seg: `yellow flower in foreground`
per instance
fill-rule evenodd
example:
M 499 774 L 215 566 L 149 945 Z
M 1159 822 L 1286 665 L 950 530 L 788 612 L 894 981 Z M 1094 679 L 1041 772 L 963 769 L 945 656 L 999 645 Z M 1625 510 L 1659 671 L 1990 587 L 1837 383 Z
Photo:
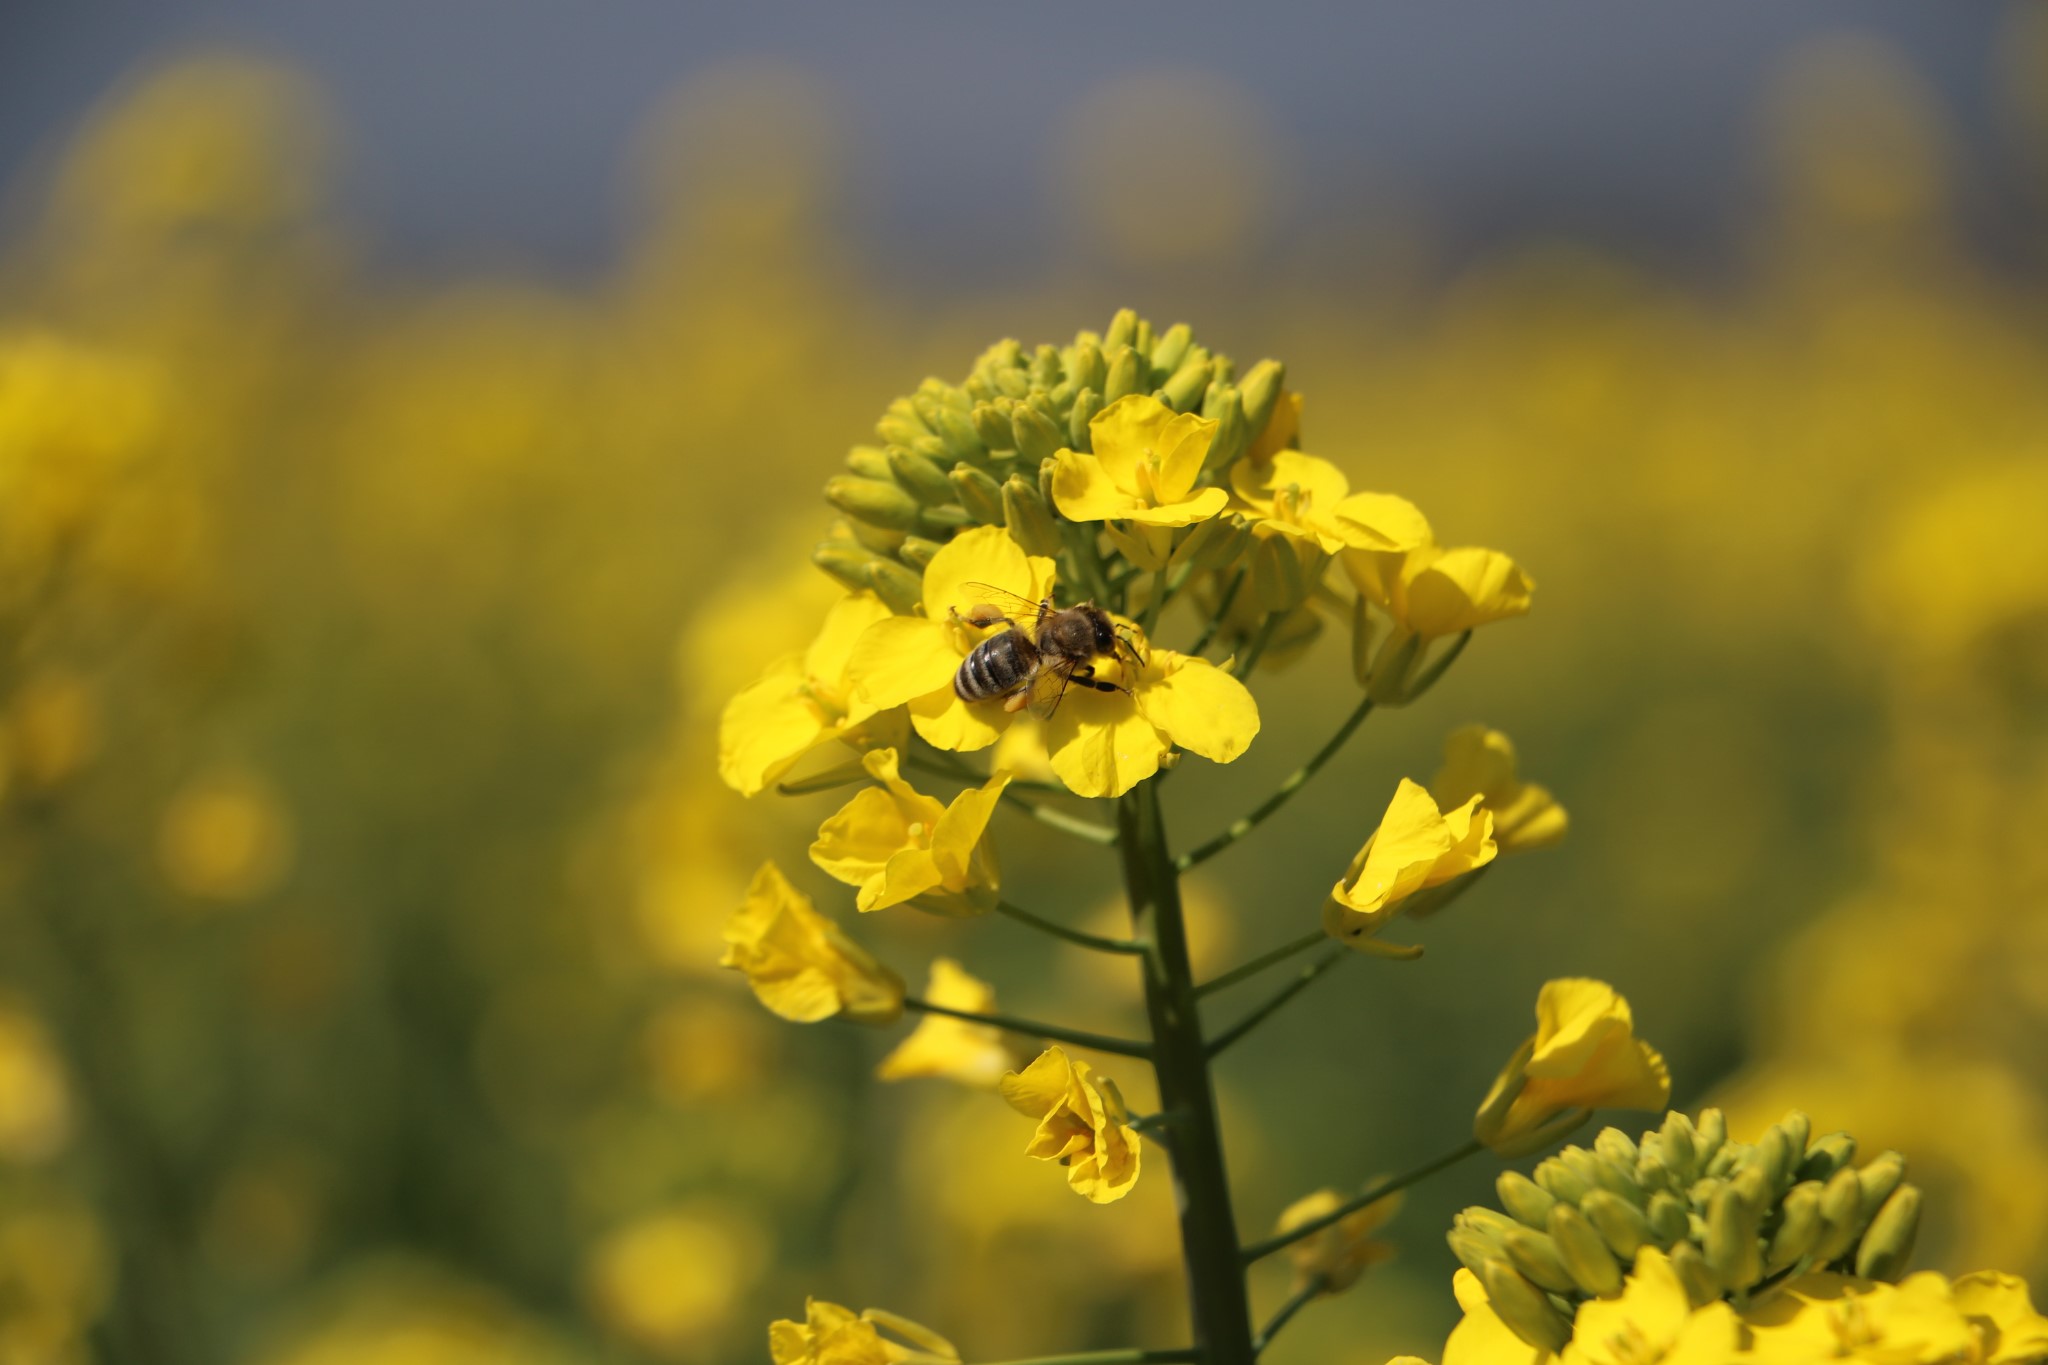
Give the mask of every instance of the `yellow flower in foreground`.
M 1553 1353 L 1528 1343 L 1503 1321 L 1477 1276 L 1463 1267 L 1454 1272 L 1453 1293 L 1464 1314 L 1449 1336 L 1443 1352 L 1442 1365 L 1548 1365 L 1557 1358 Z
M 1320 1280 L 1322 1293 L 1338 1293 L 1352 1286 L 1365 1270 L 1389 1260 L 1395 1254 L 1392 1244 L 1371 1239 L 1371 1235 L 1397 1214 L 1403 1199 L 1398 1191 L 1350 1213 L 1337 1222 L 1290 1245 L 1288 1255 L 1294 1270 L 1297 1292 Z M 1276 1236 L 1331 1213 L 1345 1202 L 1345 1196 L 1332 1189 L 1322 1189 L 1295 1202 L 1282 1213 L 1274 1229 Z
M 937 1014 L 927 1014 L 913 1031 L 877 1067 L 876 1076 L 884 1081 L 936 1076 L 983 1089 L 994 1088 L 1005 1074 L 1021 1066 L 1028 1054 L 1001 1028 Z M 924 998 L 932 1004 L 982 1015 L 996 1010 L 995 990 L 946 957 L 934 960 Z
M 882 786 L 865 788 L 825 822 L 810 850 L 812 861 L 834 878 L 860 888 L 856 903 L 862 913 L 910 901 L 923 908 L 954 915 L 986 914 L 996 902 L 1000 876 L 993 847 L 984 836 L 1009 775 L 1000 772 L 981 787 L 961 792 L 949 805 L 918 792 L 900 777 L 897 751 L 883 748 L 864 755 L 863 766 Z
M 1269 461 L 1241 461 L 1232 468 L 1232 489 L 1260 527 L 1309 543 L 1331 555 L 1347 548 L 1383 552 L 1407 552 L 1430 542 L 1430 527 L 1420 511 L 1405 499 L 1389 494 L 1351 493 L 1347 477 L 1333 463 L 1295 450 L 1280 450 Z
M 957 1362 L 960 1356 L 952 1344 L 929 1329 L 893 1314 L 872 1308 L 857 1314 L 839 1305 L 807 1297 L 805 1321 L 778 1320 L 769 1327 L 769 1343 L 773 1365 L 929 1365 L 933 1362 Z M 882 1337 L 881 1330 L 886 1330 L 910 1345 Z
M 991 595 L 969 585 L 988 585 L 1034 604 L 1052 595 L 1055 563 L 1049 558 L 1027 555 L 1004 528 L 991 526 L 964 531 L 936 552 L 922 575 L 922 616 L 884 616 L 866 627 L 852 648 L 846 672 L 855 698 L 871 712 L 908 704 L 915 730 L 935 747 L 961 751 L 978 750 L 996 742 L 1013 717 L 1000 700 L 967 704 L 954 692 L 953 677 L 974 645 L 1008 627 L 977 628 L 956 617 L 988 602 Z M 998 600 L 994 605 L 1007 608 L 1014 604 Z M 1028 629 L 1030 620 L 1016 622 Z
M 1066 1164 L 1069 1187 L 1095 1203 L 1112 1203 L 1130 1192 L 1139 1175 L 1141 1148 L 1137 1133 L 1128 1124 L 1128 1114 L 1114 1081 L 1096 1075 L 1087 1062 L 1071 1060 L 1058 1046 L 1048 1048 L 1023 1071 L 1006 1073 L 998 1085 L 1005 1099 L 1022 1114 L 1040 1120 L 1026 1155 Z
M 1115 797 L 1153 775 L 1176 746 L 1217 763 L 1229 763 L 1244 753 L 1261 728 L 1255 699 L 1233 675 L 1201 658 L 1148 647 L 1142 639 L 1137 640 L 1144 664 L 1112 663 L 1099 674 L 1129 690 L 1109 693 L 1072 687 L 1044 728 L 1052 768 L 1069 790 L 1086 797 Z
M 1359 593 L 1387 614 L 1399 629 L 1396 638 L 1408 634 L 1425 640 L 1455 634 L 1527 612 L 1535 585 L 1511 558 L 1499 552 L 1475 547 L 1445 548 L 1428 541 L 1401 553 L 1347 548 L 1342 562 Z
M 864 1023 L 889 1023 L 901 1016 L 905 983 L 815 910 L 810 900 L 790 884 L 772 861 L 758 870 L 738 911 L 725 929 L 726 950 L 720 964 L 743 972 L 757 997 L 774 1013 L 796 1022 L 814 1022 L 839 1014 Z
M 1062 516 L 1076 522 L 1119 520 L 1165 529 L 1211 519 L 1223 510 L 1230 496 L 1220 487 L 1194 489 L 1219 424 L 1194 414 L 1179 414 L 1149 395 L 1130 394 L 1105 407 L 1089 422 L 1093 455 L 1062 449 L 1055 457 L 1051 492 Z
M 1403 778 L 1379 826 L 1352 861 L 1344 878 L 1333 888 L 1322 912 L 1325 931 L 1332 937 L 1355 946 L 1372 936 L 1415 893 L 1451 880 L 1492 862 L 1497 849 L 1492 836 L 1492 816 L 1475 796 L 1445 813 L 1420 785 Z
M 1743 1316 L 1753 1335 L 1752 1358 L 1767 1365 L 1801 1365 L 1822 1359 L 1845 1359 L 1883 1365 L 2018 1365 L 2048 1360 L 2048 1320 L 2033 1309 L 2024 1280 L 1986 1271 L 1949 1281 L 1934 1271 L 1913 1274 L 1895 1285 L 1819 1271 L 1788 1282 L 1758 1301 Z
M 1741 1326 L 1730 1306 L 1718 1301 L 1693 1310 L 1682 1285 L 1664 1252 L 1654 1245 L 1639 1250 L 1633 1270 L 1617 1298 L 1592 1300 L 1578 1307 L 1571 1340 L 1561 1355 L 1565 1365 L 1730 1365 L 1740 1352 Z
M 857 640 L 872 624 L 891 618 L 888 608 L 872 593 L 855 593 L 840 600 L 829 611 L 818 636 L 804 653 L 785 656 L 770 666 L 765 675 L 733 697 L 722 714 L 719 741 L 719 770 L 722 781 L 750 797 L 782 777 L 802 757 L 822 745 L 847 736 L 881 708 L 855 698 L 847 676 L 848 659 Z
M 1518 781 L 1514 745 L 1504 733 L 1476 724 L 1458 728 L 1446 739 L 1444 764 L 1431 783 L 1431 794 L 1440 806 L 1448 808 L 1478 796 L 1493 818 L 1493 837 L 1502 855 L 1549 846 L 1561 841 L 1568 828 L 1568 814 L 1545 787 Z
M 1473 1135 L 1501 1156 L 1517 1156 L 1545 1145 L 1598 1108 L 1661 1110 L 1669 1103 L 1670 1077 L 1662 1056 L 1633 1035 L 1632 1013 L 1626 1000 L 1605 983 L 1588 979 L 1557 979 L 1544 984 L 1537 1005 L 1539 1026 L 1499 1076 L 1478 1112 Z

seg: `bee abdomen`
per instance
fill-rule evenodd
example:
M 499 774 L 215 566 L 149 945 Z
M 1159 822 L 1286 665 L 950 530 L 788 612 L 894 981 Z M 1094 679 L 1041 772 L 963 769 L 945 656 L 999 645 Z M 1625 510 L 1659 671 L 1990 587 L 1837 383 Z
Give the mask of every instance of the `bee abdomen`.
M 1027 654 L 1030 646 L 1016 630 L 1006 631 L 978 644 L 963 661 L 953 679 L 955 694 L 967 702 L 982 701 L 1012 692 L 1029 679 L 1033 661 Z

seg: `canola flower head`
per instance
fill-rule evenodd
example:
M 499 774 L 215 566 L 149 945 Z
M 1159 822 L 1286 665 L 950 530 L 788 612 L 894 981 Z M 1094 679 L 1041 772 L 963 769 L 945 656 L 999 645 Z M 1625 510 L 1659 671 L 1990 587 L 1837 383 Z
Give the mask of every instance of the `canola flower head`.
M 904 982 L 814 908 L 811 900 L 793 886 L 772 861 L 758 870 L 740 907 L 726 927 L 723 966 L 743 972 L 755 994 L 771 1011 L 794 1022 L 814 1022 L 840 1014 L 861 1023 L 889 1024 L 902 1015 Z
M 1506 734 L 1482 725 L 1462 726 L 1445 739 L 1444 763 L 1430 783 L 1430 793 L 1441 807 L 1461 804 L 1476 796 L 1493 817 L 1493 835 L 1501 854 L 1507 854 L 1552 846 L 1563 839 L 1568 829 L 1568 814 L 1546 788 L 1518 780 L 1516 750 Z
M 1019 1039 L 998 1027 L 930 1012 L 880 1063 L 875 1072 L 878 1079 L 889 1081 L 928 1077 L 948 1079 L 973 1088 L 993 1090 L 1004 1075 L 1024 1065 L 1030 1055 Z M 973 976 L 953 959 L 941 957 L 934 960 L 923 998 L 933 1005 L 984 1015 L 996 1009 L 996 992 L 990 984 Z
M 1669 1071 L 1660 1053 L 1636 1037 L 1629 1003 L 1608 984 L 1590 979 L 1558 979 L 1544 984 L 1537 1003 L 1538 1027 L 1499 1076 L 1479 1110 L 1473 1135 L 1500 1155 L 1510 1156 L 1548 1144 L 1559 1122 L 1568 1130 L 1597 1108 L 1663 1109 L 1670 1096 Z
M 834 878 L 859 888 L 856 906 L 863 913 L 907 902 L 947 915 L 984 914 L 994 906 L 1001 878 L 987 829 L 1010 775 L 1001 771 L 980 787 L 965 791 L 946 804 L 919 792 L 901 777 L 896 749 L 876 749 L 862 756 L 863 768 L 879 785 L 866 787 L 824 822 L 810 851 L 813 862 Z
M 1039 1122 L 1026 1152 L 1033 1157 L 1066 1165 L 1069 1187 L 1094 1203 L 1107 1204 L 1125 1197 L 1136 1184 L 1141 1166 L 1141 1144 L 1115 1082 L 1098 1075 L 1088 1062 L 1070 1058 L 1063 1048 L 1048 1047 L 1026 1068 L 1006 1074 L 999 1083 L 1000 1094 L 1019 1112 Z
M 1354 947 L 1363 945 L 1417 893 L 1445 884 L 1487 865 L 1496 857 L 1492 814 L 1475 794 L 1454 808 L 1442 810 L 1424 787 L 1403 778 L 1376 830 L 1352 861 L 1344 877 L 1333 887 L 1323 909 L 1324 930 L 1333 938 Z
M 1392 1259 L 1395 1247 L 1372 1236 L 1399 1212 L 1404 1196 L 1398 1191 L 1348 1214 L 1336 1222 L 1290 1245 L 1287 1252 L 1297 1293 L 1311 1285 L 1320 1285 L 1318 1293 L 1335 1294 L 1352 1287 L 1366 1270 Z M 1334 1189 L 1324 1188 L 1293 1202 L 1280 1216 L 1273 1231 L 1282 1234 L 1336 1211 L 1346 1198 Z
M 938 1362 L 957 1362 L 960 1356 L 951 1343 L 928 1328 L 884 1310 L 870 1308 L 857 1314 L 850 1309 L 824 1300 L 806 1298 L 804 1321 L 778 1320 L 770 1325 L 768 1337 L 773 1365 L 934 1365 Z

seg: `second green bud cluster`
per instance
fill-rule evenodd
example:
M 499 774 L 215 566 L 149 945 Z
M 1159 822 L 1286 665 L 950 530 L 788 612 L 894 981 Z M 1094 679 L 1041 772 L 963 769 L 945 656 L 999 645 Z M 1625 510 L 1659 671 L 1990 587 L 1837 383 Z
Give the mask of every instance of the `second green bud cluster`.
M 1579 1304 L 1617 1294 L 1642 1247 L 1663 1249 L 1696 1307 L 1725 1297 L 1741 1302 L 1760 1287 L 1814 1270 L 1834 1270 L 1876 1280 L 1897 1280 L 1911 1255 L 1920 1209 L 1920 1191 L 1904 1182 L 1905 1158 L 1888 1151 L 1857 1168 L 1855 1139 L 1841 1132 L 1813 1138 L 1807 1116 L 1792 1112 L 1752 1144 L 1729 1141 L 1722 1112 L 1707 1108 L 1696 1123 L 1675 1110 L 1637 1142 L 1615 1127 L 1602 1130 L 1590 1149 L 1571 1145 L 1538 1165 L 1531 1177 L 1508 1171 L 1496 1183 L 1501 1209 L 1471 1207 L 1457 1215 L 1447 1239 L 1455 1255 L 1484 1285 L 1496 1312 L 1522 1339 L 1544 1350 L 1561 1350 Z

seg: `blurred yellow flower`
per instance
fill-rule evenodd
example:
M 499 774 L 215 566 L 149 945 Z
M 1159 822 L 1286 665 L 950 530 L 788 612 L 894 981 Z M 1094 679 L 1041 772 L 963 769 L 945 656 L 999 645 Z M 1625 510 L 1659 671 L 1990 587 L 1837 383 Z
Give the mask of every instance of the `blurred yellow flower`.
M 743 904 L 727 926 L 724 937 L 727 947 L 720 964 L 744 972 L 757 997 L 774 1013 L 796 1022 L 814 1022 L 839 1014 L 862 1023 L 889 1023 L 900 1017 L 905 984 L 815 909 L 771 861 L 762 865 L 748 889 Z
M 907 1037 L 879 1063 L 875 1074 L 881 1081 L 937 1076 L 982 1089 L 994 1088 L 1005 1074 L 1021 1066 L 1029 1054 L 1022 1042 L 1000 1028 L 938 1014 L 927 1014 Z M 984 1014 L 996 1010 L 995 989 L 964 970 L 957 962 L 943 956 L 933 961 L 924 1000 L 951 1009 Z
M 1492 817 L 1492 835 L 1502 855 L 1554 845 L 1564 837 L 1568 826 L 1567 813 L 1546 788 L 1518 781 L 1515 748 L 1506 734 L 1478 724 L 1457 728 L 1445 741 L 1445 761 L 1431 782 L 1430 793 L 1441 808 L 1462 805 L 1476 795 Z
M 1492 834 L 1492 815 L 1475 795 L 1449 811 L 1441 811 L 1429 792 L 1411 780 L 1402 779 L 1376 831 L 1364 844 L 1325 902 L 1322 921 L 1327 934 L 1355 947 L 1381 928 L 1410 896 L 1485 866 L 1497 853 Z
M 956 694 L 952 681 L 966 655 L 982 640 L 1009 627 L 976 628 L 961 618 L 989 598 L 979 587 L 984 584 L 1033 604 L 1052 596 L 1055 564 L 1050 558 L 1027 555 L 1003 527 L 987 526 L 960 533 L 935 553 L 922 575 L 922 616 L 884 616 L 867 626 L 852 649 L 847 668 L 847 681 L 860 704 L 871 712 L 908 704 L 913 725 L 921 736 L 937 747 L 962 751 L 982 749 L 995 742 L 1013 717 L 1000 700 L 969 704 Z
M 1221 487 L 1195 488 L 1219 423 L 1192 413 L 1177 413 L 1150 395 L 1128 394 L 1098 412 L 1089 423 L 1093 455 L 1064 449 L 1056 453 L 1051 492 L 1061 514 L 1072 522 L 1125 521 L 1160 530 L 1189 525 L 1218 515 L 1230 497 Z
M 1965 1275 L 1954 1281 L 1950 1293 L 1955 1306 L 1971 1324 L 1978 1346 L 1971 1360 L 1987 1365 L 2010 1365 L 2048 1360 L 2048 1318 L 2034 1309 L 2026 1281 L 2015 1275 L 1987 1271 Z
M 1259 527 L 1313 545 L 1329 555 L 1348 548 L 1401 554 L 1428 544 L 1431 529 L 1419 510 L 1405 499 L 1389 494 L 1351 493 L 1348 479 L 1333 463 L 1295 450 L 1280 450 L 1264 461 L 1242 460 L 1231 469 L 1232 490 Z
M 1337 1222 L 1291 1244 L 1287 1249 L 1297 1292 L 1320 1281 L 1322 1293 L 1338 1293 L 1352 1286 L 1365 1270 L 1390 1260 L 1396 1252 L 1392 1244 L 1372 1239 L 1371 1235 L 1395 1216 L 1402 1205 L 1403 1195 L 1398 1191 L 1350 1213 Z M 1294 1202 L 1279 1216 L 1274 1229 L 1276 1236 L 1331 1213 L 1347 1201 L 1337 1190 L 1325 1188 Z
M 909 901 L 924 909 L 951 915 L 986 914 L 997 902 L 1000 876 L 993 844 L 984 836 L 1009 775 L 999 772 L 981 787 L 964 790 L 947 805 L 920 793 L 900 777 L 897 751 L 882 748 L 863 755 L 863 766 L 882 786 L 865 788 L 825 822 L 810 850 L 813 862 L 834 878 L 859 888 L 856 905 L 864 913 Z
M 71 1134 L 72 1104 L 63 1062 L 41 1021 L 18 1004 L 0 1001 L 0 1160 L 25 1164 L 47 1160 L 63 1148 Z
M 1948 1362 L 2037 1361 L 2040 1354 L 2003 1353 L 1997 1325 L 1988 1318 L 1981 1333 L 1963 1314 L 1945 1278 L 1929 1271 L 1913 1275 L 1894 1285 L 1821 1271 L 1803 1276 L 1776 1288 L 1742 1314 L 1754 1339 L 1750 1357 L 1766 1365 L 1805 1365 L 1814 1360 L 1846 1359 L 1882 1365 L 1935 1365 Z M 2019 1326 L 2014 1344 L 2027 1335 L 2025 1323 Z
M 762 677 L 730 699 L 721 718 L 719 737 L 719 774 L 728 785 L 750 797 L 786 774 L 802 757 L 823 745 L 848 736 L 880 708 L 857 698 L 847 666 L 855 644 L 867 628 L 890 617 L 889 609 L 871 593 L 854 593 L 839 600 L 829 610 L 819 634 L 805 652 L 781 657 Z
M 211 901 L 246 901 L 276 888 L 290 867 L 293 841 L 290 821 L 274 789 L 258 775 L 239 769 L 227 769 L 202 775 L 179 791 L 162 816 L 157 839 L 158 862 L 170 884 L 186 896 Z
M 1115 1083 L 1106 1077 L 1098 1077 L 1089 1063 L 1070 1059 L 1061 1047 L 1049 1047 L 1022 1072 L 1009 1072 L 998 1083 L 1004 1098 L 1020 1112 L 1039 1121 L 1026 1155 L 1066 1165 L 1069 1186 L 1094 1203 L 1107 1204 L 1126 1196 L 1138 1181 L 1142 1148 Z
M 642 1348 L 674 1359 L 690 1355 L 720 1334 L 766 1267 L 761 1234 L 752 1226 L 712 1210 L 679 1207 L 655 1209 L 608 1233 L 588 1254 L 584 1268 L 585 1288 L 599 1321 Z
M 81 676 L 63 669 L 51 668 L 39 671 L 22 683 L 0 718 L 0 782 L 44 791 L 65 781 L 97 755 L 101 742 L 101 709 L 93 687 Z
M 805 1321 L 777 1320 L 769 1328 L 769 1343 L 773 1365 L 929 1365 L 933 1362 L 958 1362 L 958 1353 L 948 1341 L 921 1325 L 882 1310 L 870 1308 L 857 1315 L 845 1307 L 807 1297 Z M 882 1337 L 881 1330 L 886 1330 L 910 1345 Z
M 1663 1250 L 1651 1244 L 1637 1251 L 1634 1268 L 1617 1298 L 1591 1300 L 1578 1308 L 1571 1339 L 1561 1356 L 1564 1365 L 1729 1365 L 1741 1352 L 1741 1326 L 1729 1305 L 1717 1301 L 1695 1310 Z
M 1475 1121 L 1474 1136 L 1502 1157 L 1538 1149 L 1580 1122 L 1597 1107 L 1662 1110 L 1670 1096 L 1669 1072 L 1661 1055 L 1633 1035 L 1632 1013 L 1626 1000 L 1605 983 L 1588 979 L 1557 979 L 1544 984 L 1537 1003 L 1538 1031 L 1522 1044 L 1481 1105 Z
M 1217 763 L 1231 763 L 1247 749 L 1261 727 L 1257 704 L 1249 690 L 1231 674 L 1199 657 L 1149 647 L 1134 633 L 1142 665 L 1117 664 L 1125 691 L 1107 693 L 1073 687 L 1044 727 L 1052 769 L 1072 792 L 1086 797 L 1115 797 L 1156 773 L 1169 752 L 1178 746 Z

